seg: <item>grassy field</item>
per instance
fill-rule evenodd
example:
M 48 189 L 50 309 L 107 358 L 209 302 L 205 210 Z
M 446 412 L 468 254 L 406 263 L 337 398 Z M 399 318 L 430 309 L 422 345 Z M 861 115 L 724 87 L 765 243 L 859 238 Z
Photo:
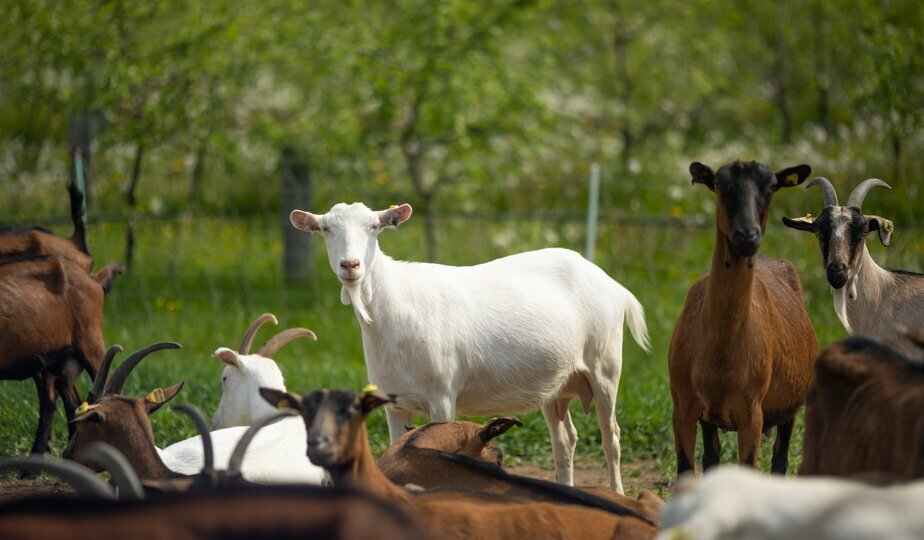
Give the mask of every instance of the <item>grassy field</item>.
M 122 344 L 128 352 L 158 340 L 173 340 L 183 344 L 183 350 L 158 352 L 139 366 L 126 385 L 125 393 L 140 395 L 183 379 L 187 384 L 174 402 L 190 402 L 211 415 L 219 401 L 221 363 L 210 355 L 219 346 L 236 347 L 249 322 L 264 311 L 276 314 L 282 327 L 304 326 L 317 332 L 318 342 L 295 341 L 276 355 L 290 390 L 301 392 L 322 387 L 361 387 L 366 381 L 359 328 L 350 307 L 339 304 L 339 287 L 328 267 L 322 243 L 316 240 L 317 281 L 307 286 L 286 287 L 281 276 L 282 239 L 277 217 L 233 219 L 188 216 L 167 221 L 146 221 L 138 224 L 137 259 L 130 273 L 120 278 L 107 300 L 105 330 L 107 344 Z M 707 270 L 715 234 L 712 226 L 688 228 L 602 222 L 596 263 L 640 297 L 654 345 L 649 355 L 628 339 L 616 415 L 622 430 L 623 460 L 654 463 L 663 476 L 661 488 L 672 481 L 674 465 L 666 357 L 673 327 L 691 283 Z M 471 264 L 519 251 L 555 245 L 577 249 L 583 245 L 583 227 L 580 223 L 447 219 L 438 222 L 442 263 Z M 822 346 L 846 335 L 834 315 L 814 237 L 778 226 L 781 213 L 774 211 L 761 253 L 794 261 L 805 285 L 805 300 Z M 35 427 L 36 399 L 32 381 L 0 381 L 0 458 L 23 454 L 29 450 Z M 526 425 L 505 435 L 500 442 L 509 463 L 552 464 L 546 427 L 539 412 L 519 414 Z M 890 249 L 868 241 L 874 256 L 882 265 L 920 271 L 924 265 L 924 236 L 918 231 L 903 231 L 900 224 Z M 422 219 L 413 219 L 397 231 L 386 231 L 379 239 L 384 251 L 397 258 L 420 260 L 424 251 Z M 596 420 L 571 407 L 580 436 L 576 461 L 583 466 L 604 466 Z M 91 245 L 98 264 L 122 257 L 125 224 L 101 223 L 91 226 Z M 195 433 L 186 417 L 165 407 L 152 418 L 158 443 L 163 447 Z M 374 451 L 382 451 L 388 442 L 384 413 L 374 413 L 369 422 Z M 67 441 L 63 414 L 56 416 L 52 445 L 58 455 Z M 734 460 L 738 449 L 733 434 L 725 434 L 723 460 Z M 794 468 L 801 461 L 801 424 L 793 438 L 791 462 Z M 768 469 L 770 441 L 766 439 L 760 461 Z M 257 341 L 267 340 L 273 331 L 265 327 Z M 90 381 L 84 376 L 80 387 L 85 394 Z

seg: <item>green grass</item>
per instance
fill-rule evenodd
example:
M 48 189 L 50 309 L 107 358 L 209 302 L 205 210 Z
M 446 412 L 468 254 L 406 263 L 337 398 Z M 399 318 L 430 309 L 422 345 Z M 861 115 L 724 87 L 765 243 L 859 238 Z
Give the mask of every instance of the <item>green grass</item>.
M 339 286 L 328 266 L 322 242 L 315 241 L 317 280 L 308 286 L 286 287 L 281 276 L 282 239 L 277 218 L 271 217 L 242 219 L 186 218 L 138 223 L 136 262 L 130 274 L 120 277 L 107 300 L 105 326 L 106 344 L 122 344 L 128 352 L 162 339 L 181 342 L 183 350 L 156 353 L 139 366 L 126 385 L 124 393 L 140 395 L 185 379 L 186 385 L 175 401 L 193 403 L 210 415 L 219 402 L 221 362 L 209 356 L 218 346 L 236 346 L 250 321 L 264 311 L 276 314 L 282 327 L 304 326 L 317 332 L 318 342 L 295 341 L 276 355 L 290 390 L 301 392 L 322 387 L 360 387 L 366 383 L 360 331 L 350 307 L 339 304 Z M 622 430 L 623 461 L 654 460 L 666 483 L 673 480 L 674 463 L 666 357 L 672 331 L 690 284 L 708 269 L 714 238 L 714 229 L 624 225 L 614 222 L 601 224 L 596 263 L 640 297 L 654 345 L 650 356 L 629 339 L 624 350 L 624 368 L 616 416 Z M 576 223 L 555 224 L 544 221 L 505 221 L 451 219 L 438 221 L 441 263 L 473 264 L 518 251 L 556 245 L 579 249 L 583 242 L 583 226 Z M 777 225 L 779 217 L 775 212 L 760 252 L 794 261 L 803 279 L 806 302 L 822 347 L 846 335 L 834 315 L 814 238 Z M 22 455 L 29 450 L 35 427 L 36 399 L 31 381 L 0 381 L 0 419 L 0 457 Z M 526 426 L 507 433 L 500 441 L 509 463 L 532 462 L 548 466 L 552 461 L 547 431 L 539 412 L 519 414 Z M 870 239 L 872 254 L 883 265 L 921 271 L 924 235 L 899 229 L 889 250 Z M 380 236 L 382 250 L 397 258 L 420 260 L 424 251 L 422 218 Z M 583 415 L 577 405 L 571 410 L 581 438 L 576 452 L 578 464 L 604 467 L 595 415 Z M 92 246 L 98 263 L 122 258 L 125 224 L 102 223 L 91 227 Z M 158 444 L 165 446 L 194 434 L 192 424 L 182 415 L 165 408 L 152 417 Z M 381 452 L 388 442 L 384 413 L 371 415 L 369 430 L 375 452 Z M 59 455 L 65 444 L 66 428 L 60 412 L 54 421 L 53 453 Z M 723 435 L 723 461 L 734 461 L 738 447 L 733 434 Z M 791 464 L 800 462 L 802 434 L 801 422 L 793 438 Z M 761 452 L 762 468 L 769 468 L 769 439 Z M 80 382 L 84 395 L 90 383 L 85 376 Z M 257 340 L 266 340 L 272 331 L 265 328 Z

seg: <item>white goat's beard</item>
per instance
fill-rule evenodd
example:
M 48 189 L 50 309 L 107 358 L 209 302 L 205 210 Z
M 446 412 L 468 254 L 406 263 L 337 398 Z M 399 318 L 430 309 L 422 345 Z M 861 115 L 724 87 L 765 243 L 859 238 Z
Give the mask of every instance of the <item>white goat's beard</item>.
M 344 285 L 341 291 L 341 302 L 345 305 L 352 304 L 355 312 L 360 319 L 371 327 L 372 323 L 371 317 L 366 309 L 364 301 L 362 297 L 359 284 L 353 287 L 348 287 Z

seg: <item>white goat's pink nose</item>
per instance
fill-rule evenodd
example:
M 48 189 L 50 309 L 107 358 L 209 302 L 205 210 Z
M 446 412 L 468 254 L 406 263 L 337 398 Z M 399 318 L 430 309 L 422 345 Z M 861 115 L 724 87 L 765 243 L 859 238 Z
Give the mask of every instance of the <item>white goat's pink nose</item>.
M 354 259 L 344 259 L 340 261 L 339 266 L 343 269 L 349 271 L 358 269 L 360 265 L 359 259 L 352 258 Z

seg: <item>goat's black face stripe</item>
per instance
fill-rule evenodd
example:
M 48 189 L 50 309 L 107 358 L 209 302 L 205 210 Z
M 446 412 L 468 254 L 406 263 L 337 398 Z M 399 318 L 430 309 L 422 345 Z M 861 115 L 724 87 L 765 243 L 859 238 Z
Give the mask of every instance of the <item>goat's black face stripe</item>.
M 858 209 L 847 207 L 826 207 L 814 221 L 816 232 L 823 257 L 823 261 L 826 266 L 832 262 L 841 259 L 852 268 L 860 252 L 860 247 L 866 237 L 868 224 L 866 219 Z M 844 242 L 834 242 L 839 238 Z M 832 252 L 832 243 L 835 248 Z
M 760 220 L 765 210 L 774 176 L 771 170 L 764 165 L 754 162 L 747 163 L 735 162 L 719 169 L 716 175 L 715 184 L 721 194 L 723 206 L 728 217 L 729 223 L 733 228 L 739 226 L 739 216 L 749 201 L 755 201 L 756 216 L 750 216 L 757 221 L 746 225 L 760 227 Z

